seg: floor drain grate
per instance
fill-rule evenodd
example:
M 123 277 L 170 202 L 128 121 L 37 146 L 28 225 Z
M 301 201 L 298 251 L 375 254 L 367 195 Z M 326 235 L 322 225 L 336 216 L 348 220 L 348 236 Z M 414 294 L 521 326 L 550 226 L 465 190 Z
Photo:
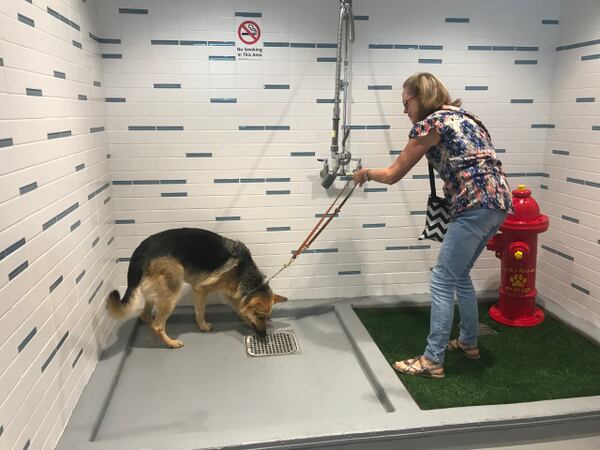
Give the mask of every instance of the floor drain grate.
M 299 351 L 297 342 L 295 336 L 291 330 L 279 330 L 267 335 L 263 338 L 254 336 L 255 335 L 246 336 L 245 341 L 247 354 L 251 356 L 270 356 L 287 355 L 295 353 Z
M 484 323 L 479 323 L 479 334 L 482 335 L 493 335 L 498 333 L 498 331 L 497 331 L 489 325 Z

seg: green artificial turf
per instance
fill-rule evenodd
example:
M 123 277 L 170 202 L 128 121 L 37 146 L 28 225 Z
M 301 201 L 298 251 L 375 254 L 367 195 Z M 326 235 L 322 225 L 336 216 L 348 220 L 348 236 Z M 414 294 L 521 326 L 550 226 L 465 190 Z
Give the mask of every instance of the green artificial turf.
M 421 409 L 430 409 L 525 402 L 574 397 L 600 395 L 600 348 L 557 321 L 547 316 L 544 322 L 534 327 L 522 328 L 504 326 L 490 319 L 488 313 L 490 304 L 481 304 L 480 309 L 480 322 L 491 326 L 498 334 L 480 336 L 481 360 L 471 360 L 456 352 L 447 352 L 444 366 L 446 376 L 442 379 L 434 379 L 398 374 L 400 379 Z M 429 307 L 379 308 L 355 308 L 356 313 L 367 329 L 389 363 L 423 354 L 429 329 Z M 451 337 L 458 337 L 458 309 L 454 314 L 455 321 Z

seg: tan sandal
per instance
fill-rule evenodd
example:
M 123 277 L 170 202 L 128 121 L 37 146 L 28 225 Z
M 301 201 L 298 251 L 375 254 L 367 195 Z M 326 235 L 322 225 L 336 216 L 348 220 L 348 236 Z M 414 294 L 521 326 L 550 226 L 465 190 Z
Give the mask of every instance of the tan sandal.
M 468 345 L 464 344 L 458 339 L 453 339 L 448 342 L 447 346 L 447 350 L 452 351 L 458 351 L 463 353 L 467 358 L 472 359 L 480 359 L 480 354 L 479 349 L 477 345 Z
M 443 378 L 445 377 L 443 365 L 430 362 L 430 361 L 422 355 L 417 357 L 408 359 L 394 363 L 392 367 L 397 371 L 404 374 L 434 378 Z

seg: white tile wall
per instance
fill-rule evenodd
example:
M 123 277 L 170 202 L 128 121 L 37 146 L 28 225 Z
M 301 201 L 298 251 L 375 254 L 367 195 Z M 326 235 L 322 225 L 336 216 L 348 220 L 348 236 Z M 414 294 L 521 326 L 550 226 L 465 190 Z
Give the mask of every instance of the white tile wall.
M 544 165 L 549 177 L 541 182 L 545 186 L 540 195 L 541 205 L 550 219 L 550 229 L 541 237 L 539 291 L 559 303 L 569 312 L 600 327 L 600 324 L 600 177 L 600 3 L 593 0 L 579 2 L 565 1 L 561 5 L 558 48 L 556 57 L 550 114 L 550 122 L 556 124 L 555 128 L 549 131 L 544 150 Z
M 113 284 L 116 269 L 113 212 L 105 97 L 100 46 L 88 33 L 97 34 L 93 4 L 79 0 L 17 1 L 0 1 L 0 331 L 0 449 L 50 449 L 54 447 L 79 396 L 97 362 L 99 353 L 113 324 L 105 315 L 102 300 Z
M 104 316 L 100 301 L 111 287 L 124 288 L 128 256 L 145 236 L 163 229 L 185 226 L 206 228 L 246 242 L 266 274 L 273 274 L 290 256 L 344 184 L 338 180 L 328 192 L 320 186 L 318 157 L 329 156 L 332 104 L 316 100 L 333 98 L 335 64 L 316 59 L 336 56 L 333 48 L 297 48 L 289 43 L 335 44 L 339 2 L 319 0 L 171 0 L 86 0 L 4 0 L 0 5 L 0 248 L 0 392 L 0 448 L 53 448 L 96 362 L 97 354 L 114 323 Z M 405 78 L 418 71 L 433 71 L 445 81 L 454 97 L 462 97 L 465 107 L 482 117 L 491 132 L 512 186 L 526 182 L 551 219 L 551 229 L 541 237 L 539 290 L 582 317 L 598 325 L 598 184 L 598 102 L 576 102 L 576 98 L 599 98 L 599 59 L 580 57 L 600 54 L 600 30 L 596 0 L 419 1 L 355 0 L 356 40 L 351 49 L 351 125 L 389 125 L 389 129 L 352 130 L 349 149 L 369 167 L 389 165 L 405 143 L 410 124 L 402 112 L 401 87 Z M 410 212 L 424 210 L 428 187 L 426 167 L 421 161 L 404 180 L 382 192 L 368 190 L 385 186 L 371 184 L 358 191 L 312 247 L 313 253 L 304 254 L 271 285 L 292 299 L 428 292 L 429 269 L 435 263 L 438 245 L 416 240 L 425 218 Z M 235 40 L 236 12 L 262 13 L 263 43 L 284 42 L 286 47 L 265 46 L 262 61 L 217 61 L 209 57 L 235 55 L 234 45 L 209 45 Z M 499 262 L 487 251 L 473 270 L 474 283 L 480 290 L 497 289 Z M 371 48 L 376 44 L 443 46 L 439 49 Z M 286 130 L 242 130 L 246 126 L 287 126 Z M 557 51 L 557 47 L 583 42 L 589 45 Z M 391 90 L 369 90 L 372 85 L 391 85 Z M 207 45 L 182 45 L 180 41 L 206 41 Z M 119 12 L 120 7 L 138 9 L 137 14 Z M 215 98 L 237 99 L 228 103 L 210 102 Z M 284 85 L 285 89 L 265 89 L 265 85 Z M 62 133 L 63 138 L 49 139 L 48 133 Z M 43 231 L 43 225 L 55 218 L 60 219 Z M 408 245 L 408 250 L 385 249 Z M 13 272 L 26 261 L 23 272 Z

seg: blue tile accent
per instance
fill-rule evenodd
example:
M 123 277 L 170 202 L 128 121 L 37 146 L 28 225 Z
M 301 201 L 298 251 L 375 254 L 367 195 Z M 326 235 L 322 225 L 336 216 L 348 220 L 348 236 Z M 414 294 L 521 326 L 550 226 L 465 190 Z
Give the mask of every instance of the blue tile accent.
M 364 223 L 366 224 L 362 224 L 362 228 L 382 228 L 386 227 L 386 224 L 384 223 Z
M 337 48 L 337 44 L 335 43 L 317 43 L 316 46 L 318 48 Z
M 419 50 L 443 50 L 443 45 L 419 45 Z
M 511 177 L 509 178 L 517 177 L 521 178 L 526 176 L 526 173 L 524 172 L 518 172 L 514 173 L 505 173 L 506 177 Z
M 157 126 L 156 129 L 158 131 L 182 131 L 184 130 L 184 126 Z
M 385 187 L 371 188 L 365 187 L 364 190 L 364 192 L 369 192 L 373 193 L 382 192 L 387 192 L 388 189 Z
M 208 41 L 208 46 L 235 46 L 235 42 L 233 41 Z
M 492 46 L 492 51 L 515 51 L 515 46 Z
M 484 85 L 466 85 L 465 88 L 466 91 L 486 91 L 488 90 L 488 86 Z
M 564 258 L 570 261 L 574 261 L 574 257 L 571 256 L 559 251 L 545 245 L 541 245 L 541 248 L 550 252 L 551 253 L 555 254 Z
M 425 174 L 414 174 L 413 176 L 412 174 L 412 179 L 429 179 L 429 175 Z
M 33 182 L 29 184 L 19 188 L 19 191 L 21 195 L 30 192 L 38 188 L 37 182 Z
M 0 148 L 11 146 L 13 145 L 13 139 L 11 138 L 2 138 L 4 139 L 0 139 Z
M 179 83 L 154 83 L 154 88 L 157 89 L 179 89 L 181 88 L 181 84 Z
M 555 128 L 555 124 L 546 124 L 540 123 L 542 124 L 531 124 L 531 128 L 544 128 L 551 129 Z
M 316 248 L 315 250 L 314 248 L 314 253 L 338 253 L 338 248 Z
M 254 18 L 262 17 L 262 12 L 235 12 L 235 16 L 238 17 L 256 17 Z
M 317 98 L 316 101 L 316 103 L 321 104 L 331 104 L 335 103 L 335 99 L 333 98 Z
M 413 211 L 410 211 L 410 215 L 426 215 L 426 211 L 422 211 L 417 210 Z
M 316 43 L 309 43 L 295 42 L 291 42 L 290 45 L 291 48 L 316 48 Z
M 144 14 L 142 15 L 148 14 L 148 9 L 127 8 L 119 8 L 119 13 L 124 14 Z
M 122 54 L 108 53 L 102 53 L 102 55 L 101 55 L 103 59 L 122 59 Z
M 94 128 L 90 128 L 90 133 L 92 133 L 101 132 L 105 130 L 105 127 L 92 127 Z
M 78 219 L 75 223 L 70 226 L 70 230 L 71 232 L 73 231 L 81 225 L 81 221 L 79 220 Z
M 241 220 L 241 217 L 239 216 L 219 216 L 215 217 L 216 222 L 217 221 L 237 221 Z
M 360 275 L 361 273 L 361 271 L 359 270 L 352 270 L 348 271 L 340 271 L 339 270 L 338 275 L 342 276 L 349 275 Z
M 160 181 L 158 180 L 133 180 L 133 185 L 156 185 L 160 184 Z
M 470 45 L 466 48 L 469 50 L 476 51 L 491 51 L 492 47 L 491 46 L 475 45 Z
M 547 190 L 548 190 L 548 186 L 543 184 L 540 184 L 540 189 Z
M 189 193 L 185 192 L 163 192 L 162 194 L 161 192 L 161 197 L 187 197 Z
M 103 201 L 104 204 L 107 204 L 111 199 L 110 195 L 109 197 L 105 198 Z
M 367 21 L 369 20 L 369 16 L 367 15 L 355 15 L 353 16 L 354 20 L 361 21 Z
M 279 227 L 267 227 L 266 230 L 268 232 L 272 232 L 287 231 L 291 231 L 291 227 L 287 226 L 281 226 Z
M 445 20 L 446 23 L 468 23 L 470 22 L 470 18 L 450 18 L 449 17 L 445 18 Z
M 268 183 L 277 182 L 275 183 L 285 182 L 289 182 L 292 180 L 289 178 L 267 178 L 266 181 Z
M 565 215 L 561 215 L 561 219 L 564 220 L 569 221 L 575 223 L 579 223 L 579 219 Z
M 595 102 L 595 97 L 579 97 L 575 99 L 577 103 L 588 103 Z
M 535 52 L 539 51 L 539 47 L 535 46 L 518 46 L 514 49 L 517 51 L 531 51 L 529 52 L 535 51 Z
M 587 295 L 590 295 L 590 291 L 587 289 L 574 283 L 571 283 L 571 286 L 577 290 Z
M 179 45 L 180 40 L 151 40 L 151 45 Z M 205 42 L 207 41 L 202 41 Z
M 288 125 L 266 125 L 265 128 L 265 130 L 281 130 L 288 131 L 290 130 L 290 126 Z
M 197 40 L 181 40 L 180 43 L 180 45 L 193 46 L 205 46 L 208 44 L 207 41 Z
M 264 89 L 290 89 L 290 85 L 288 84 L 265 84 L 264 87 Z
M 105 100 L 105 102 L 118 103 L 124 103 L 126 102 L 126 98 L 118 97 L 106 97 Z
M 593 55 L 589 55 L 581 56 L 581 61 L 586 61 L 591 60 L 600 59 L 600 54 L 591 54 Z
M 536 60 L 516 60 L 515 59 L 514 64 L 519 65 L 537 65 L 538 61 Z
M 569 151 L 565 150 L 552 149 L 552 154 L 568 156 L 570 153 Z
M 224 184 L 239 183 L 239 179 L 237 178 L 234 178 L 230 179 L 214 179 L 213 182 L 219 184 Z
M 431 245 L 410 245 L 409 248 L 409 250 L 420 250 L 431 249 Z
M 532 99 L 512 99 L 511 98 L 510 103 L 517 104 L 531 104 L 535 101 Z
M 110 183 L 106 183 L 106 184 L 96 190 L 90 194 L 88 196 L 88 200 L 90 200 L 94 197 L 99 194 L 110 186 Z
M 191 158 L 197 158 L 199 157 L 204 158 L 208 158 L 212 157 L 212 153 L 210 152 L 192 152 L 190 153 L 186 153 L 186 157 Z
M 96 246 L 98 243 L 100 239 L 99 237 L 96 237 L 92 243 L 92 248 Z
M 401 150 L 391 149 L 393 150 L 389 150 L 389 154 L 392 155 L 398 155 L 402 153 L 402 150 Z
M 289 47 L 291 43 L 287 42 L 265 42 L 263 43 L 264 47 Z
M 79 352 L 77 355 L 72 364 L 72 368 L 74 368 L 77 363 L 82 355 L 83 354 L 83 350 L 81 348 Z
M 366 129 L 366 125 L 351 125 L 347 126 L 350 130 L 364 130 Z
M 112 183 L 114 185 L 132 185 L 133 183 L 133 181 L 129 180 L 113 180 Z
M 314 152 L 306 151 L 308 152 L 290 152 L 290 156 L 295 157 L 313 157 L 317 154 Z
M 128 126 L 128 130 L 131 131 L 156 131 L 156 127 L 154 126 Z
M 49 139 L 53 139 L 69 137 L 71 136 L 71 130 L 66 130 L 68 131 L 63 131 L 57 132 L 47 133 L 47 138 Z
M 174 185 L 187 184 L 187 180 L 185 179 L 165 179 L 163 180 L 159 180 L 160 182 L 160 184 L 169 185 Z
M 115 222 L 115 224 L 136 224 L 135 219 L 116 219 Z
M 315 218 L 328 217 L 329 217 L 333 214 L 330 213 L 326 215 L 327 214 L 320 213 L 316 213 L 315 216 Z M 334 216 L 334 217 L 338 217 L 339 215 L 337 212 Z
M 0 56 L 0 67 L 3 67 L 4 65 L 3 57 L 2 59 Z
M 52 352 L 41 368 L 41 372 L 44 372 L 47 367 L 48 366 L 64 343 L 69 334 L 69 332 L 67 331 L 58 344 Z
M 41 89 L 26 88 L 26 95 L 31 96 L 40 96 L 40 98 L 43 94 Z
M 334 63 L 337 62 L 337 58 L 335 57 L 317 57 L 317 62 L 330 62 Z
M 392 90 L 392 85 L 368 85 L 368 90 Z
M 11 272 L 10 272 L 8 276 L 10 281 L 12 280 L 21 273 L 28 267 L 28 260 L 24 261 L 24 262 Z
M 97 41 L 102 44 L 120 44 L 122 43 L 121 39 L 117 38 L 97 38 Z
M 107 242 L 107 246 L 111 246 L 109 245 L 114 241 L 114 237 L 111 237 Z
M 592 131 L 600 131 L 600 125 L 592 125 Z
M 57 70 L 53 71 L 53 76 L 57 78 L 64 79 L 66 79 L 66 74 L 64 72 L 56 71 Z
M 61 284 L 63 280 L 63 276 L 61 275 L 59 278 L 52 283 L 49 288 L 49 292 L 51 293 Z
M 595 39 L 593 40 L 580 42 L 572 44 L 569 44 L 557 47 L 556 51 L 566 50 L 570 50 L 572 49 L 585 47 L 600 44 L 600 39 Z
M 559 20 L 555 19 L 542 19 L 541 23 L 544 25 L 557 25 L 559 24 Z
M 572 183 L 584 185 L 585 183 L 585 181 L 584 180 L 568 177 L 566 179 L 567 182 L 571 182 Z
M 237 98 L 211 98 L 210 101 L 212 103 L 237 103 Z
M 419 58 L 418 63 L 421 64 L 440 64 L 442 63 L 442 59 L 431 59 Z
M 79 284 L 79 283 L 81 280 L 85 275 L 85 269 L 83 269 L 79 275 L 78 274 L 76 279 L 75 277 L 75 284 Z
M 210 55 L 209 58 L 209 60 L 214 61 L 235 61 L 235 56 L 224 56 Z
M 381 129 L 390 129 L 390 125 L 380 124 L 382 125 L 366 125 L 366 129 L 368 130 Z
M 72 45 L 79 49 L 82 49 L 82 44 L 80 42 L 73 40 L 72 41 Z
M 500 153 L 506 153 L 506 149 L 502 148 L 498 149 L 495 149 L 495 151 L 497 154 Z
M 87 96 L 82 94 L 78 94 L 78 100 L 87 101 Z
M 49 7 L 47 7 L 47 12 L 55 18 L 60 20 L 60 16 L 58 12 L 55 11 Z
M 420 47 L 416 44 L 395 44 L 394 47 L 395 49 L 408 50 L 415 50 L 419 48 Z
M 92 304 L 90 303 L 92 302 L 99 291 L 103 284 L 103 280 L 101 280 L 99 284 L 94 291 L 91 296 L 88 300 L 88 304 Z
M 265 183 L 266 179 L 264 178 L 241 178 L 240 181 L 240 183 Z
M 20 353 L 27 345 L 37 332 L 37 327 L 34 327 L 30 332 L 18 346 L 18 353 Z
M 266 193 L 266 195 L 290 195 L 292 191 L 288 190 L 267 190 Z
M 394 44 L 369 44 L 368 48 L 371 49 L 392 49 L 394 48 Z
M 26 241 L 25 238 L 21 238 L 20 240 L 6 248 L 6 249 L 0 252 L 0 261 L 11 254 L 18 249 L 24 245 Z
M 23 23 L 32 27 L 35 27 L 35 21 L 21 14 L 18 14 L 18 20 Z

